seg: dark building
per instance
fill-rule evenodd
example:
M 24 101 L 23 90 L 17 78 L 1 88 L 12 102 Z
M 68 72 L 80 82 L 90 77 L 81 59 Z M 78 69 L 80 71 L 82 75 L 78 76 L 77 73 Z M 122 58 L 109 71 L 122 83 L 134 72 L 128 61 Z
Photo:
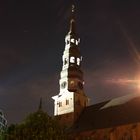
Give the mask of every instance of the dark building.
M 7 120 L 5 118 L 2 110 L 0 110 L 0 140 L 3 139 L 4 135 L 3 135 L 6 130 L 7 126 Z
M 102 139 L 109 140 L 139 140 L 140 138 L 140 95 L 135 94 L 131 94 L 129 95 L 117 98 L 104 102 L 90 106 L 86 107 L 83 111 L 80 116 L 71 128 L 70 133 L 73 137 L 77 139 L 86 138 L 98 140 Z
M 69 134 L 71 139 L 80 140 L 86 140 L 84 139 L 93 140 L 140 140 L 140 95 L 136 94 L 133 94 L 117 98 L 90 106 L 88 106 L 88 98 L 84 92 L 84 86 L 83 73 L 81 69 L 82 57 L 80 53 L 79 46 L 80 40 L 77 35 L 75 25 L 74 10 L 74 6 L 72 9 L 72 14 L 70 22 L 70 29 L 68 33 L 65 38 L 65 49 L 62 58 L 63 62 L 62 71 L 61 70 L 59 85 L 60 83 L 60 91 L 58 95 L 52 97 L 54 100 L 54 115 L 59 119 L 61 124 L 69 127 Z
M 7 125 L 7 121 L 5 117 L 4 118 L 4 114 L 2 110 L 0 110 L 0 131 L 6 130 L 5 129 Z

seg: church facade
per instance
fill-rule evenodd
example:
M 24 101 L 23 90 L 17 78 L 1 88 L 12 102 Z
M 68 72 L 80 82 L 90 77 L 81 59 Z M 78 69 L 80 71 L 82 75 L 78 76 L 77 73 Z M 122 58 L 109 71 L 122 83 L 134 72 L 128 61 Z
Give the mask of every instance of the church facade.
M 84 92 L 84 84 L 83 73 L 81 69 L 82 58 L 79 47 L 80 41 L 77 34 L 75 25 L 74 6 L 72 8 L 72 13 L 70 23 L 70 28 L 68 33 L 65 38 L 65 47 L 62 58 L 63 64 L 62 69 L 60 74 L 60 78 L 59 82 L 60 88 L 58 95 L 52 97 L 54 101 L 54 114 L 59 120 L 60 124 L 69 128 L 68 131 L 71 140 L 129 140 L 140 140 L 140 95 L 134 94 L 129 95 L 117 98 L 100 103 L 88 106 L 88 98 Z

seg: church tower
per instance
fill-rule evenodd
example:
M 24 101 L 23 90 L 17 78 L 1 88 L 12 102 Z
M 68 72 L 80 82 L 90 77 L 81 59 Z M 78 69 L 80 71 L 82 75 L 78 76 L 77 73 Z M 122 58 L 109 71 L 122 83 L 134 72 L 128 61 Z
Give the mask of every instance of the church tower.
M 60 91 L 58 95 L 52 97 L 54 100 L 54 115 L 57 116 L 62 124 L 69 126 L 73 124 L 79 116 L 81 112 L 88 104 L 88 99 L 84 92 L 84 86 L 83 73 L 81 69 L 82 57 L 80 52 L 79 47 L 80 40 L 77 35 L 75 25 L 75 15 L 74 17 L 75 12 L 74 5 L 72 7 L 72 13 L 70 23 L 70 28 L 68 33 L 65 38 L 65 49 L 63 53 L 62 59 L 63 63 L 62 70 L 60 76 L 59 84 L 60 86 Z

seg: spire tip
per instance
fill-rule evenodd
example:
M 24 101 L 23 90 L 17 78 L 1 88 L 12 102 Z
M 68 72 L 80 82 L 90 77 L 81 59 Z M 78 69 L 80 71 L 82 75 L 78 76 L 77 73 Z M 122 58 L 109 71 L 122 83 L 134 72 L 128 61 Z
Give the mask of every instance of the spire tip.
M 39 109 L 40 110 L 42 110 L 42 98 L 40 98 Z
M 72 4 L 72 14 L 75 10 L 75 6 L 76 5 Z

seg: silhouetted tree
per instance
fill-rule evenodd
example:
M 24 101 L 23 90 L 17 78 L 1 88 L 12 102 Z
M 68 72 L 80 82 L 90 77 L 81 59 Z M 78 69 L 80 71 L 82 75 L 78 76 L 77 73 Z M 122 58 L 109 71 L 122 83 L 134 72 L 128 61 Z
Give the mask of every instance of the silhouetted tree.
M 37 112 L 29 114 L 26 118 L 21 124 L 13 125 L 9 126 L 7 133 L 7 140 L 66 140 L 66 136 L 63 130 L 59 125 L 56 119 L 51 117 L 45 112 L 43 111 L 41 106 L 39 106 L 39 108 Z

